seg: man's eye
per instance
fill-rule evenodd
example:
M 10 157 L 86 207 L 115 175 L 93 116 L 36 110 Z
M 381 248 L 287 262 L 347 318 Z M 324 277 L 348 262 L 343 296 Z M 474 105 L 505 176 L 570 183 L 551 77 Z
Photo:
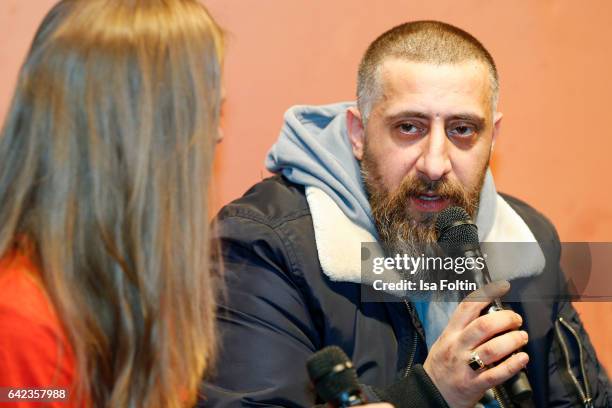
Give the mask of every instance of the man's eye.
M 413 124 L 409 123 L 405 123 L 398 126 L 401 133 L 413 135 L 414 134 L 416 134 L 421 131 L 418 127 Z
M 456 126 L 449 131 L 449 136 L 470 137 L 474 135 L 475 134 L 475 130 L 473 127 L 465 125 L 460 125 L 462 126 Z

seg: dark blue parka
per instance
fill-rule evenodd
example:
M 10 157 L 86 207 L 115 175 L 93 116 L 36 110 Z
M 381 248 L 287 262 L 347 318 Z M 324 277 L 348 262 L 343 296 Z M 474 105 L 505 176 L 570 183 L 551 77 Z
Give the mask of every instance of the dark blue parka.
M 292 183 L 279 175 L 259 182 L 242 197 L 223 208 L 217 218 L 217 231 L 227 282 L 227 291 L 219 309 L 220 353 L 217 366 L 203 388 L 199 405 L 212 407 L 249 406 L 253 407 L 274 406 L 303 407 L 320 403 L 309 382 L 305 366 L 307 358 L 327 345 L 339 345 L 353 361 L 364 390 L 373 400 L 384 399 L 405 407 L 445 407 L 446 403 L 421 367 L 427 354 L 422 327 L 409 303 L 362 302 L 362 285 L 349 282 L 332 282 L 322 271 L 318 257 L 311 215 L 303 187 Z M 610 400 L 610 384 L 576 312 L 569 302 L 551 299 L 538 302 L 515 303 L 510 306 L 523 316 L 530 339 L 525 351 L 530 355 L 528 375 L 534 391 L 533 404 L 538 407 L 585 407 L 583 400 L 591 397 L 594 407 L 607 407 Z M 547 285 L 562 285 L 560 266 L 560 244 L 555 229 L 547 219 L 526 204 L 512 197 L 503 196 L 525 222 L 541 246 L 546 258 L 546 271 L 534 279 L 544 279 Z M 513 291 L 520 291 L 528 282 L 512 281 Z

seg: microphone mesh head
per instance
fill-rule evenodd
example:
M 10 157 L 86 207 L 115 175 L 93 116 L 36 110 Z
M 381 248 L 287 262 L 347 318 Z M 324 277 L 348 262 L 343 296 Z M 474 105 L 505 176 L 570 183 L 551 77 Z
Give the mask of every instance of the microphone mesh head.
M 464 209 L 460 207 L 449 207 L 440 212 L 437 218 L 435 228 L 439 243 L 458 244 L 478 244 L 478 230 L 476 224 L 461 224 L 466 222 L 471 223 L 470 217 Z
M 328 346 L 314 354 L 307 362 L 307 368 L 311 379 L 316 382 L 322 377 L 326 375 L 333 370 L 334 367 L 339 364 L 343 364 L 350 360 L 343 350 L 337 346 Z
M 355 392 L 360 390 L 355 369 L 351 365 L 350 369 L 347 365 L 352 363 L 343 351 L 343 350 L 336 346 L 328 346 L 313 355 L 307 362 L 307 369 L 311 380 L 315 385 L 317 392 L 322 399 L 326 401 L 333 401 L 341 394 L 345 392 Z M 333 370 L 340 366 L 342 370 Z

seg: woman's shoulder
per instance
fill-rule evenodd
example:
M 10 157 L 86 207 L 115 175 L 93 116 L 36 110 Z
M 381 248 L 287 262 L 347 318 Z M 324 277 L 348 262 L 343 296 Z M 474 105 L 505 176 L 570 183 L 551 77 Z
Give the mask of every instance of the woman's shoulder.
M 72 380 L 74 372 L 74 363 L 70 347 L 58 317 L 43 285 L 40 272 L 27 256 L 17 253 L 11 253 L 0 258 L 0 364 L 3 368 L 0 373 L 0 386 L 21 387 L 47 387 L 68 385 Z
M 46 293 L 39 270 L 28 256 L 14 251 L 12 251 L 0 258 L 0 307 L 1 315 L 4 320 L 11 315 L 19 316 L 26 319 L 46 321 L 55 314 Z

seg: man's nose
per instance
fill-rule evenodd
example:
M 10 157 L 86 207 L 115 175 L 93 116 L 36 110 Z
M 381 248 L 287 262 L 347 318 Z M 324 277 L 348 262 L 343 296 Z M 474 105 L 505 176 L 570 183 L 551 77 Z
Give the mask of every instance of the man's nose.
M 451 162 L 449 156 L 449 143 L 444 126 L 440 125 L 436 125 L 431 128 L 430 132 L 423 141 L 421 154 L 416 164 L 416 169 L 430 180 L 435 181 L 442 179 L 445 175 L 451 171 Z

